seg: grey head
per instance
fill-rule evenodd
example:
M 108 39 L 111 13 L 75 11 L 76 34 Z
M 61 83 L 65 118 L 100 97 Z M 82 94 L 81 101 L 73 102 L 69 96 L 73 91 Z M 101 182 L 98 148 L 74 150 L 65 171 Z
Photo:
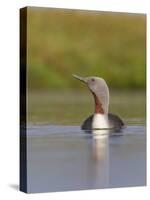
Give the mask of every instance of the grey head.
M 73 75 L 73 77 L 81 81 L 88 86 L 89 90 L 90 90 L 94 97 L 95 103 L 95 113 L 108 114 L 109 100 L 109 90 L 107 85 L 104 79 L 99 77 L 94 76 L 86 77 L 82 77 L 75 75 Z

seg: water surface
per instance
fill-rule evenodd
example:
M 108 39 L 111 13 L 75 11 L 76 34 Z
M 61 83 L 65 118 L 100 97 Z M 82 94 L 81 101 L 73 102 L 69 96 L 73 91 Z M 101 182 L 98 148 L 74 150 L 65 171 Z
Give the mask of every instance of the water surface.
M 139 186 L 146 185 L 146 154 L 145 149 L 146 143 L 145 130 L 145 126 L 129 126 L 119 135 L 108 136 L 107 134 L 98 135 L 94 135 L 87 134 L 80 130 L 80 127 L 76 126 L 36 126 L 30 125 L 28 129 L 28 192 L 39 192 L 58 191 L 105 188 L 120 187 Z

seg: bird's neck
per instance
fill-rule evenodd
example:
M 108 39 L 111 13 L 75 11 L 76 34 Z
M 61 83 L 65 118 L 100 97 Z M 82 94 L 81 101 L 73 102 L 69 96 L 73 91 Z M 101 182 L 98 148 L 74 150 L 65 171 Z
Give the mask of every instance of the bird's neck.
M 101 95 L 101 98 L 93 92 L 92 93 L 94 97 L 95 105 L 95 111 L 92 122 L 92 129 L 100 129 L 109 128 L 108 115 L 108 110 L 109 98 L 109 94 L 104 96 Z
M 95 93 L 92 92 L 93 96 L 94 96 L 95 104 L 95 113 L 104 114 L 104 107 L 103 109 L 102 104 L 98 97 L 97 97 Z

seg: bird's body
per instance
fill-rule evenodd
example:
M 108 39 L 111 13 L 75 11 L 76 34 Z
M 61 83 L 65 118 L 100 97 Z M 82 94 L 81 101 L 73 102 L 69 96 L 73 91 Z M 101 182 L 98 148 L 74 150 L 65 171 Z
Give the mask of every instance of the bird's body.
M 94 98 L 95 104 L 95 109 L 94 114 L 90 115 L 83 123 L 81 127 L 81 129 L 86 130 L 103 129 L 113 130 L 118 132 L 119 131 L 124 127 L 124 123 L 123 122 L 117 115 L 110 113 L 108 113 L 109 101 L 109 90 L 107 85 L 104 79 L 97 77 L 87 77 L 83 78 L 75 75 L 72 75 L 77 79 L 78 79 L 86 84 L 90 90 Z
M 108 119 L 107 119 L 108 121 L 104 123 L 107 123 L 108 126 L 107 127 L 103 126 L 102 127 L 101 129 L 114 129 L 116 131 L 120 131 L 120 129 L 124 127 L 124 123 L 123 122 L 117 115 L 110 113 L 108 115 Z M 81 127 L 82 130 L 92 130 L 92 126 L 93 118 L 94 114 L 93 114 L 89 116 L 83 123 Z M 98 125 L 99 124 L 103 125 L 103 121 L 100 121 L 101 119 L 98 121 Z M 101 128 L 96 128 L 99 129 Z

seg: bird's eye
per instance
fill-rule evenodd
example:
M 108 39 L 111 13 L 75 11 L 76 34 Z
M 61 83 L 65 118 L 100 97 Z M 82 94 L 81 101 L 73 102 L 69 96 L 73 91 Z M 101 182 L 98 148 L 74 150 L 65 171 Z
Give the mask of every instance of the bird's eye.
M 96 79 L 92 78 L 91 81 L 94 82 L 95 80 Z

